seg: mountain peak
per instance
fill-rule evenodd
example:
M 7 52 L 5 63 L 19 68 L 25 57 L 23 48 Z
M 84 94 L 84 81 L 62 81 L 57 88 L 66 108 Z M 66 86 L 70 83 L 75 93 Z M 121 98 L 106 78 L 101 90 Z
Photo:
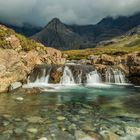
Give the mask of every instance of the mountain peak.
M 54 18 L 47 24 L 49 25 L 53 25 L 64 24 L 59 20 L 61 19 L 55 18 Z

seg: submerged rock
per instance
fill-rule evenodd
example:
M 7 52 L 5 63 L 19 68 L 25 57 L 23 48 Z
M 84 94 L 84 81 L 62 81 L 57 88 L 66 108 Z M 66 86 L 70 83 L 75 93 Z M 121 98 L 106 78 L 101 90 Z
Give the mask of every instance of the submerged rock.
M 30 123 L 43 123 L 44 121 L 44 119 L 40 117 L 36 116 L 33 116 L 25 119 Z
M 9 88 L 9 92 L 10 91 L 20 88 L 22 85 L 22 83 L 20 82 L 15 82 L 11 84 Z
M 35 128 L 28 128 L 27 131 L 28 132 L 35 134 L 39 131 Z
M 37 140 L 49 140 L 45 137 L 42 137 Z
M 76 133 L 75 134 L 76 140 L 96 140 L 96 139 L 89 136 L 84 133 L 84 132 L 78 130 L 74 132 Z

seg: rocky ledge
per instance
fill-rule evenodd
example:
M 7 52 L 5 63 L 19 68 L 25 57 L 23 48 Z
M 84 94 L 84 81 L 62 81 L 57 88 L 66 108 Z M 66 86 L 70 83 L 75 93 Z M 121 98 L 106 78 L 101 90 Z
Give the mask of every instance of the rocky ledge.
M 140 52 L 134 52 L 136 53 L 131 53 L 123 55 L 109 55 L 105 54 L 99 55 L 92 55 L 88 56 L 88 59 L 83 59 L 78 61 L 78 63 L 85 64 L 87 64 L 94 65 L 99 72 L 100 72 L 103 77 L 105 76 L 105 73 L 108 68 L 115 68 L 119 69 L 123 71 L 126 77 L 129 81 L 129 82 L 133 84 L 140 85 Z M 75 60 L 71 60 L 74 62 L 75 62 Z

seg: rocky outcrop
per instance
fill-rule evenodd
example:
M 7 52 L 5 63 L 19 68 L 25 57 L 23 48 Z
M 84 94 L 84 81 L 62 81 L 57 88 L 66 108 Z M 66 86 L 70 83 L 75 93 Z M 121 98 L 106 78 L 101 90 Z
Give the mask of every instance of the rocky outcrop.
M 8 90 L 8 86 L 13 82 L 25 80 L 26 78 L 27 73 L 26 72 L 26 68 L 24 64 L 21 60 L 20 56 L 16 51 L 8 49 L 4 50 L 5 49 L 0 49 L 0 55 L 1 53 L 0 58 L 0 92 L 2 92 Z
M 37 64 L 63 64 L 65 63 L 65 59 L 60 51 L 53 48 L 46 47 L 41 44 L 35 42 L 27 39 L 24 37 L 20 36 L 13 31 L 9 29 L 4 26 L 0 25 L 0 71 L 0 92 L 2 92 L 7 91 L 9 86 L 14 82 L 20 81 L 23 82 L 27 80 L 27 77 L 33 69 Z
M 108 67 L 112 67 L 121 69 L 125 74 L 127 78 L 128 78 L 130 82 L 136 84 L 140 84 L 140 53 L 138 52 L 134 53 L 132 53 L 120 56 L 113 56 L 105 54 L 97 56 L 93 56 L 93 55 L 88 57 L 89 60 L 88 61 L 90 60 L 91 64 L 95 65 L 95 66 L 98 70 L 99 71 L 102 73 L 104 73 Z

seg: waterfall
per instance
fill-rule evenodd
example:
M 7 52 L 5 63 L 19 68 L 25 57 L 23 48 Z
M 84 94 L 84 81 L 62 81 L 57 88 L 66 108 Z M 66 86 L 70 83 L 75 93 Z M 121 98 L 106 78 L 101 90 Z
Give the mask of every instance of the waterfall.
M 125 77 L 124 73 L 120 70 L 119 69 L 115 69 L 109 68 L 108 70 L 107 68 L 106 75 L 106 82 L 109 83 L 114 83 L 118 84 L 122 83 L 126 83 Z
M 125 80 L 125 76 L 123 72 L 117 69 L 115 70 L 114 71 L 114 75 L 115 83 L 126 83 Z
M 87 82 L 88 84 L 99 83 L 101 82 L 100 77 L 100 76 L 97 71 L 97 70 L 90 72 L 86 75 L 87 78 Z
M 68 66 L 65 66 L 64 70 L 63 75 L 61 78 L 60 84 L 67 85 L 71 84 L 75 84 L 74 78 L 72 72 L 69 68 Z
M 33 71 L 33 75 L 32 73 L 28 79 L 28 83 L 30 84 L 31 83 L 39 84 L 37 83 L 43 83 L 48 84 L 49 83 L 49 79 L 50 75 L 51 67 L 47 68 L 49 67 L 45 67 L 41 68 L 38 68 Z
M 54 84 L 60 86 L 64 87 L 63 85 L 67 86 L 68 85 L 82 85 L 80 84 L 87 85 L 105 85 L 105 83 L 109 84 L 116 83 L 114 84 L 126 83 L 124 73 L 120 70 L 116 68 L 112 67 L 107 67 L 109 68 L 105 71 L 100 71 L 100 74 L 93 66 L 89 65 L 88 65 L 66 64 L 65 66 L 61 65 L 40 65 L 35 67 L 31 74 L 28 78 L 28 85 L 32 86 L 33 87 L 42 87 L 40 86 L 47 87 L 53 85 L 54 87 Z M 102 82 L 103 80 L 104 82 L 104 83 Z

